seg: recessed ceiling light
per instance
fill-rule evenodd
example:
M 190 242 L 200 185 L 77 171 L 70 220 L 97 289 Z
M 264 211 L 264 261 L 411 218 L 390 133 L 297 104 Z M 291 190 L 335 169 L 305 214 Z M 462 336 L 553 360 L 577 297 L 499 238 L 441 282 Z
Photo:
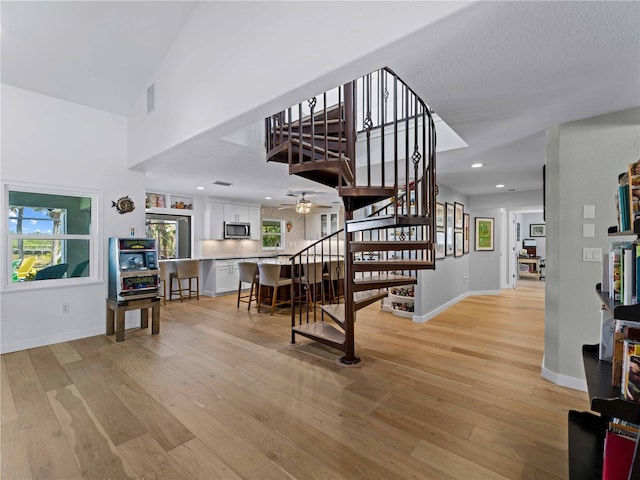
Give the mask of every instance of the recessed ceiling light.
M 195 187 L 199 190 L 203 190 L 206 188 L 202 186 L 197 186 L 199 187 Z
M 479 168 L 484 166 L 484 164 L 482 163 L 475 163 L 470 166 L 473 168 Z
M 503 184 L 498 184 L 497 183 L 496 188 L 504 188 L 505 185 Z
M 265 198 L 266 200 L 270 200 L 273 198 L 269 196 L 266 196 Z

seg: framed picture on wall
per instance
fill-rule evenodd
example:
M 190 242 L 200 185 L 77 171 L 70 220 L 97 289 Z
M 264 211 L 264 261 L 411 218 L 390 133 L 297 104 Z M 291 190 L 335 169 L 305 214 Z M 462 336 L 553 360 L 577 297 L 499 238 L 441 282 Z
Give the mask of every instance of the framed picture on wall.
M 463 255 L 464 251 L 464 234 L 462 230 L 458 231 L 455 231 L 454 236 L 455 237 L 454 244 L 454 253 L 455 257 L 459 257 Z
M 457 203 L 459 202 L 454 202 L 454 228 L 457 229 L 463 229 L 463 220 L 464 208 L 463 204 Z
M 494 251 L 494 218 L 486 217 L 475 217 L 475 251 Z
M 530 237 L 545 237 L 546 233 L 545 228 L 545 224 L 531 224 L 530 227 Z
M 454 205 L 446 202 L 446 255 L 454 255 Z
M 468 255 L 469 251 L 469 244 L 470 220 L 470 216 L 467 212 L 464 215 L 464 238 L 463 253 Z
M 445 251 L 446 235 L 445 231 L 436 231 L 436 252 L 435 259 L 442 259 L 446 257 Z
M 440 230 L 440 229 L 444 230 L 445 228 L 445 208 L 444 204 L 440 203 L 436 203 L 436 229 Z

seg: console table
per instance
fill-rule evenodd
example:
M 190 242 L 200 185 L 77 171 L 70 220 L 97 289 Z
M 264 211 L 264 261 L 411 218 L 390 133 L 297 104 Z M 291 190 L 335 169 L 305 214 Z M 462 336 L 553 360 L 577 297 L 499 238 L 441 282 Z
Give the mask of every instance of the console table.
M 538 279 L 540 276 L 540 257 L 518 257 L 517 261 L 518 263 L 518 278 L 534 278 Z M 526 269 L 521 269 L 521 265 L 526 265 Z
M 125 312 L 131 310 L 140 310 L 141 320 L 141 324 L 140 328 L 148 328 L 148 309 L 152 308 L 152 334 L 159 334 L 160 316 L 160 297 L 149 297 L 151 298 L 134 299 L 118 302 L 112 299 L 107 299 L 106 335 L 116 335 L 116 342 L 122 342 L 125 338 Z

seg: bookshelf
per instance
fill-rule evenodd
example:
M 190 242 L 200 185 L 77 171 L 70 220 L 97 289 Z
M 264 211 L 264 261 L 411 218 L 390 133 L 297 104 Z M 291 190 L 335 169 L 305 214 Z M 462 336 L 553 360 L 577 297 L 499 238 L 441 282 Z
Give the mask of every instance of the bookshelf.
M 598 413 L 569 411 L 569 468 L 571 480 L 602 479 L 602 464 L 605 434 L 608 420 L 615 417 L 640 425 L 640 404 L 623 399 L 619 388 L 611 386 L 611 362 L 599 360 L 599 345 L 583 345 L 582 354 L 591 410 Z M 601 284 L 596 284 L 596 293 L 603 306 L 607 310 L 617 319 L 640 321 L 640 304 L 623 305 L 610 299 L 607 292 L 601 292 Z M 628 480 L 640 479 L 640 461 L 638 457 L 638 442 L 636 444 L 633 462 Z

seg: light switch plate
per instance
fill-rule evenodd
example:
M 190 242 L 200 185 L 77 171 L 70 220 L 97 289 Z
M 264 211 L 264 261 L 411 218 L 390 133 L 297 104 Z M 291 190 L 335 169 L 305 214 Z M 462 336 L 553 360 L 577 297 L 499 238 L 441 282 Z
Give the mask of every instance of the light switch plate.
M 583 219 L 594 219 L 595 217 L 595 205 L 583 205 Z
M 583 261 L 588 262 L 602 262 L 602 248 L 583 248 Z
M 583 237 L 586 238 L 590 238 L 595 237 L 595 225 L 593 224 L 583 224 Z

